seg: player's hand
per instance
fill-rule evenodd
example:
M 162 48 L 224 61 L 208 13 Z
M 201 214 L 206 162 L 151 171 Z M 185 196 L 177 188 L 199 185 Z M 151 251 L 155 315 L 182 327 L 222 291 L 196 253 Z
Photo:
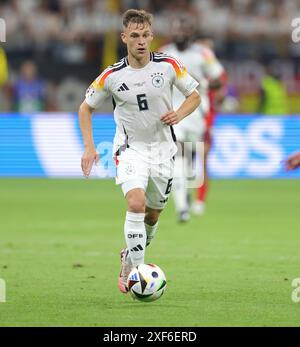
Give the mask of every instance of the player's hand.
M 181 118 L 175 111 L 171 110 L 166 113 L 161 117 L 161 121 L 165 124 L 170 126 L 173 125 L 178 124 L 181 119 Z
M 298 153 L 295 153 L 289 157 L 287 159 L 285 162 L 285 167 L 287 171 L 293 170 L 299 167 L 300 167 L 300 152 L 296 152 Z
M 86 148 L 82 157 L 81 162 L 81 166 L 83 173 L 87 179 L 90 174 L 91 170 L 94 163 L 97 165 L 99 161 L 99 155 L 96 151 L 94 147 L 92 148 Z

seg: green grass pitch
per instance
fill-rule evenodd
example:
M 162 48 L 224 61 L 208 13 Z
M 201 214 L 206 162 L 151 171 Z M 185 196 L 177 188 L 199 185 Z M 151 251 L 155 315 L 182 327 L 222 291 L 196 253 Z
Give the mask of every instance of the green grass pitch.
M 236 326 L 300 326 L 300 303 L 294 303 L 291 299 L 293 279 L 300 277 L 300 254 L 299 250 L 300 228 L 299 212 L 300 200 L 300 185 L 298 180 L 231 181 L 227 180 L 212 181 L 207 212 L 203 217 L 193 218 L 189 224 L 177 225 L 172 200 L 162 215 L 157 235 L 146 253 L 146 261 L 158 264 L 166 273 L 168 285 L 165 295 L 155 303 L 144 303 L 133 301 L 130 296 L 119 293 L 117 282 L 119 270 L 119 251 L 124 246 L 123 225 L 126 206 L 121 192 L 112 181 L 88 180 L 0 179 L 0 277 L 6 281 L 6 303 L 0 303 L 0 326 Z

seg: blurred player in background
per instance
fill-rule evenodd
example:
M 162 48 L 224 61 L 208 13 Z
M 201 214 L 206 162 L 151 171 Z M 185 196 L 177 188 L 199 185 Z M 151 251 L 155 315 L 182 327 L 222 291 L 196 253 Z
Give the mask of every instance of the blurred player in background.
M 204 132 L 202 138 L 204 142 L 204 153 L 203 157 L 204 181 L 202 185 L 197 189 L 196 198 L 193 204 L 192 209 L 193 213 L 197 215 L 203 214 L 205 210 L 205 205 L 209 184 L 209 180 L 207 166 L 207 158 L 212 145 L 213 137 L 213 128 L 217 111 L 222 104 L 226 95 L 227 76 L 225 70 L 215 56 L 214 51 L 214 42 L 212 38 L 203 34 L 199 34 L 194 42 L 200 46 L 203 50 L 203 54 L 207 57 L 206 61 L 208 65 L 212 64 L 213 68 L 218 76 L 217 78 L 211 78 L 208 74 L 207 76 L 209 83 L 207 92 L 209 104 L 207 109 L 204 110 Z M 204 50 L 206 46 L 207 50 Z
M 212 51 L 207 47 L 194 41 L 195 37 L 195 26 L 192 22 L 190 17 L 181 17 L 174 21 L 172 29 L 172 42 L 160 48 L 160 51 L 174 56 L 181 60 L 189 72 L 199 83 L 198 90 L 201 96 L 201 106 L 182 122 L 174 127 L 175 132 L 179 148 L 184 148 L 184 151 L 178 151 L 175 163 L 175 172 L 173 186 L 173 196 L 178 217 L 178 222 L 184 222 L 190 219 L 190 210 L 188 194 L 188 182 L 186 173 L 188 164 L 188 157 L 192 157 L 186 150 L 185 142 L 194 142 L 209 140 L 206 134 L 209 130 L 205 123 L 205 118 L 210 109 L 210 105 L 208 93 L 210 89 L 219 90 L 223 84 L 222 79 L 224 70 Z M 196 202 L 194 207 L 194 211 L 199 214 L 203 211 L 207 187 L 206 179 L 203 185 L 198 193 Z M 173 101 L 175 106 L 180 104 L 183 100 L 183 96 L 174 88 Z
M 128 57 L 104 70 L 88 89 L 85 100 L 80 107 L 79 112 L 80 125 L 84 141 L 85 149 L 82 159 L 82 169 L 85 176 L 89 176 L 93 163 L 99 161 L 99 156 L 96 151 L 92 134 L 92 113 L 108 96 L 112 96 L 115 108 L 114 116 L 117 127 L 114 145 L 114 155 L 117 167 L 116 183 L 120 185 L 128 205 L 124 227 L 124 231 L 127 248 L 121 251 L 121 260 L 122 266 L 118 284 L 120 291 L 126 294 L 128 275 L 133 267 L 144 263 L 145 249 L 150 243 L 156 232 L 159 215 L 166 205 L 172 184 L 174 161 L 174 156 L 177 150 L 172 125 L 176 124 L 187 116 L 199 106 L 200 97 L 197 91 L 198 83 L 187 72 L 185 67 L 175 59 L 164 54 L 150 52 L 149 48 L 153 38 L 152 27 L 152 16 L 145 11 L 127 10 L 123 17 L 123 27 L 124 31 L 121 35 L 122 41 L 127 45 Z M 174 85 L 186 96 L 180 106 L 173 109 L 172 100 L 172 91 Z
M 259 113 L 267 115 L 285 115 L 289 113 L 288 104 L 288 100 L 287 93 L 285 85 L 281 79 L 280 71 L 279 66 L 272 62 L 268 62 L 265 66 L 265 73 L 261 81 L 261 85 L 259 97 L 259 103 L 257 111 Z

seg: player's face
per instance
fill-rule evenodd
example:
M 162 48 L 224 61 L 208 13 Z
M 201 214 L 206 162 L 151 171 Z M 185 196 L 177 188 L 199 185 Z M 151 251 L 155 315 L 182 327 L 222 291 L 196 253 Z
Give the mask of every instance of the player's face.
M 148 56 L 149 56 L 150 46 L 151 42 L 153 39 L 153 34 L 151 28 L 148 24 L 140 23 L 141 24 L 135 23 L 129 23 L 128 27 L 124 31 L 121 35 L 122 40 L 127 46 L 128 54 L 132 55 L 135 59 L 140 60 Z
M 179 21 L 173 23 L 171 30 L 172 32 L 172 40 L 177 46 L 180 50 L 184 50 L 189 44 L 190 43 L 193 36 L 193 30 L 192 26 L 188 23 L 183 23 Z

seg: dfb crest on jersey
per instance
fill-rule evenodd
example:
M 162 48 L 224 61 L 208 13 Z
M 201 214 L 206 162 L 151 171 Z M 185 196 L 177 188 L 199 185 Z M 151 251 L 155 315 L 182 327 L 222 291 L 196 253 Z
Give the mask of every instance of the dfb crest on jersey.
M 135 174 L 136 171 L 134 166 L 129 164 L 130 165 L 126 166 L 126 170 L 125 168 L 127 174 L 130 175 Z
M 93 96 L 94 92 L 95 94 L 95 89 L 93 85 L 90 85 L 86 91 L 86 97 L 90 97 Z
M 158 73 L 160 72 L 156 73 L 155 73 L 151 75 L 152 79 L 152 83 L 154 87 L 158 88 L 162 88 L 163 84 L 164 86 L 164 81 L 163 76 L 162 78 L 163 73 Z

